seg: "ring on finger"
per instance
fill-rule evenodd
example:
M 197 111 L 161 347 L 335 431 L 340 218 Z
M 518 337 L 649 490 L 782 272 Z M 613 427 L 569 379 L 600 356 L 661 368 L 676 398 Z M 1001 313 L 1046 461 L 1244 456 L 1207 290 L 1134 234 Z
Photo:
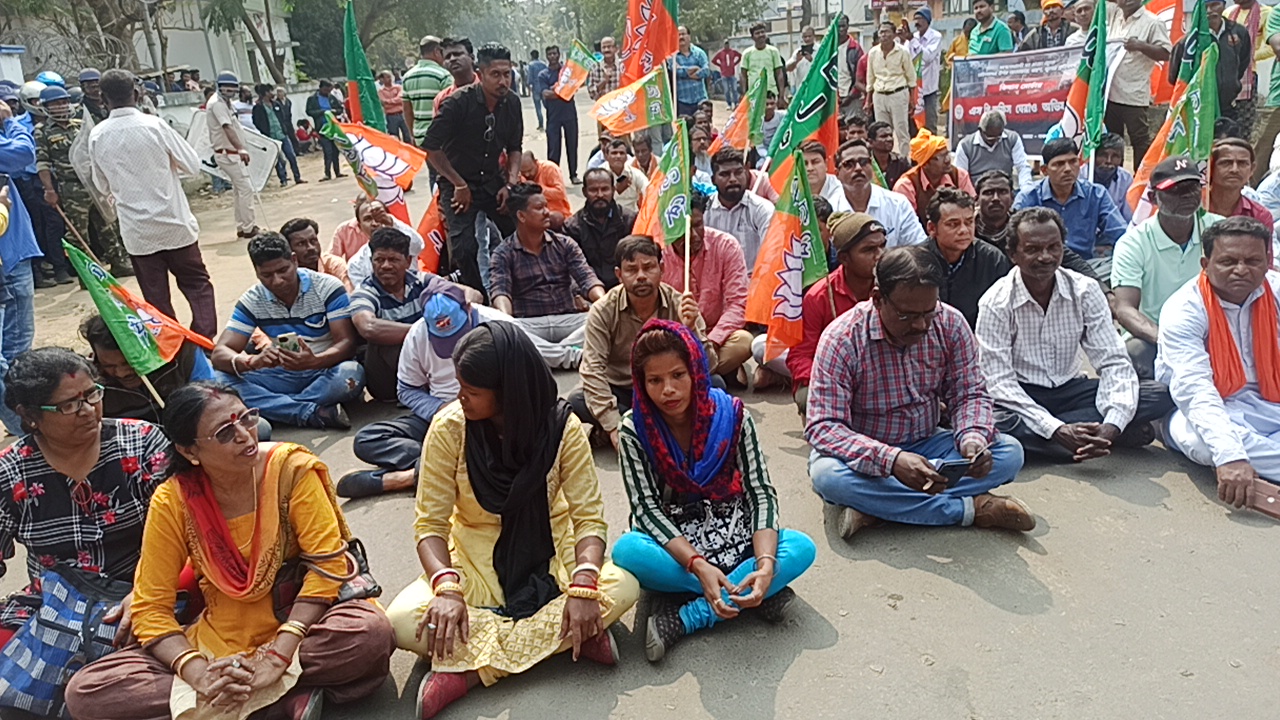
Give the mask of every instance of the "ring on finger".
M 434 623 L 428 623 L 427 625 L 427 629 L 433 631 L 437 629 L 439 627 Z
M 934 481 L 930 479 L 926 483 L 921 490 L 926 491 L 930 490 L 935 483 Z

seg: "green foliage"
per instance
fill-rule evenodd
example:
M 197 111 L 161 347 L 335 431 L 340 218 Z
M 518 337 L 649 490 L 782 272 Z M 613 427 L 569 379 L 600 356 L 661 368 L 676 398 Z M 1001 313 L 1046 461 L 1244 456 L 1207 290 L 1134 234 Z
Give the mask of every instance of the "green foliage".
M 289 21 L 291 38 L 299 43 L 294 49 L 294 57 L 298 64 L 306 68 L 307 74 L 312 77 L 340 76 L 345 74 L 342 31 L 343 6 L 334 0 L 296 0 Z

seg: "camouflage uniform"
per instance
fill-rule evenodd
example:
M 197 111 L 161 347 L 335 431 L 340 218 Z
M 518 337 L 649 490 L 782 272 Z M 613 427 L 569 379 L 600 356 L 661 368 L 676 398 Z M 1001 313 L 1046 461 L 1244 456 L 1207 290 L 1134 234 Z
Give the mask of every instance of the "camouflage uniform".
M 88 190 L 79 179 L 70 161 L 70 149 L 82 125 L 81 119 L 69 119 L 65 125 L 48 120 L 37 126 L 34 134 L 37 151 L 37 170 L 48 170 L 53 175 L 60 206 L 69 222 L 89 245 L 100 260 L 111 265 L 113 270 L 131 269 L 131 262 L 123 246 L 118 227 L 113 223 L 108 223 L 94 204 Z M 75 244 L 75 236 L 68 230 L 67 240 Z

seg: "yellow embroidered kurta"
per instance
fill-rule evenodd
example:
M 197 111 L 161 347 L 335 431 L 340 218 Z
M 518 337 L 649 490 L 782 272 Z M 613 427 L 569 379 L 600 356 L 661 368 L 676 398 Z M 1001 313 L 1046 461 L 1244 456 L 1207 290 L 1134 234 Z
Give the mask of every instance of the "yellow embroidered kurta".
M 161 484 L 152 498 L 143 540 L 142 556 L 136 573 L 133 602 L 133 630 L 142 644 L 183 630 L 173 616 L 179 576 L 186 563 L 194 557 L 185 529 L 186 508 L 175 478 Z M 274 615 L 271 593 L 253 601 L 236 600 L 224 594 L 208 581 L 198 564 L 194 565 L 207 607 L 196 622 L 184 631 L 192 645 L 217 657 L 251 651 L 275 638 L 280 623 Z M 310 469 L 295 483 L 289 503 L 289 521 L 297 545 L 286 550 L 286 558 L 294 558 L 301 552 L 316 555 L 336 552 L 344 545 L 336 515 L 319 473 Z M 342 583 L 307 572 L 299 597 L 333 601 Z M 251 513 L 227 521 L 233 540 L 246 558 L 251 546 L 256 517 Z M 341 557 L 319 564 L 325 571 L 340 577 L 348 571 L 346 560 Z M 279 507 L 260 507 L 258 512 L 279 512 Z M 266 482 L 278 482 L 278 478 L 268 476 Z
M 491 559 L 501 531 L 501 517 L 482 509 L 471 487 L 465 459 L 465 419 L 460 405 L 455 401 L 438 411 L 424 442 L 417 492 L 417 514 L 414 530 L 416 543 L 433 536 L 448 540 L 453 565 L 462 574 L 465 599 L 469 607 L 471 643 L 456 649 L 453 660 L 433 661 L 433 669 L 444 672 L 477 670 L 487 686 L 506 674 L 522 672 L 565 646 L 558 636 L 566 597 L 561 595 L 529 618 L 514 622 L 486 609 L 504 606 L 504 595 Z M 553 540 L 558 551 L 548 569 L 563 590 L 569 586 L 569 571 L 576 565 L 575 545 L 585 538 L 596 537 L 607 542 L 607 527 L 592 453 L 581 423 L 571 414 L 566 422 L 557 455 L 547 478 Z M 427 577 L 421 577 L 398 595 L 387 610 L 401 648 L 425 654 L 426 643 L 415 638 L 417 625 L 432 597 Z M 639 598 L 638 582 L 627 573 L 607 562 L 601 573 L 599 587 L 606 596 L 601 608 L 606 626 L 617 620 Z

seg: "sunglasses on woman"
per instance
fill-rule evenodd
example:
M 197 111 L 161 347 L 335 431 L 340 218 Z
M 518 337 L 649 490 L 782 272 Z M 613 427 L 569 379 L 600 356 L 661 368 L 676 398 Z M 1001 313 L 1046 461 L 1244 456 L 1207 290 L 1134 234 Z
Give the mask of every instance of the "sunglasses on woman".
M 240 415 L 233 414 L 231 420 L 217 428 L 212 434 L 201 438 L 207 440 L 215 440 L 220 444 L 228 444 L 236 438 L 238 426 L 247 432 L 251 432 L 257 427 L 260 415 L 259 409 L 248 409 Z
M 95 383 L 93 387 L 76 397 L 50 405 L 38 406 L 41 411 L 66 415 L 74 415 L 79 411 L 82 405 L 94 406 L 102 400 L 104 393 L 104 386 Z

